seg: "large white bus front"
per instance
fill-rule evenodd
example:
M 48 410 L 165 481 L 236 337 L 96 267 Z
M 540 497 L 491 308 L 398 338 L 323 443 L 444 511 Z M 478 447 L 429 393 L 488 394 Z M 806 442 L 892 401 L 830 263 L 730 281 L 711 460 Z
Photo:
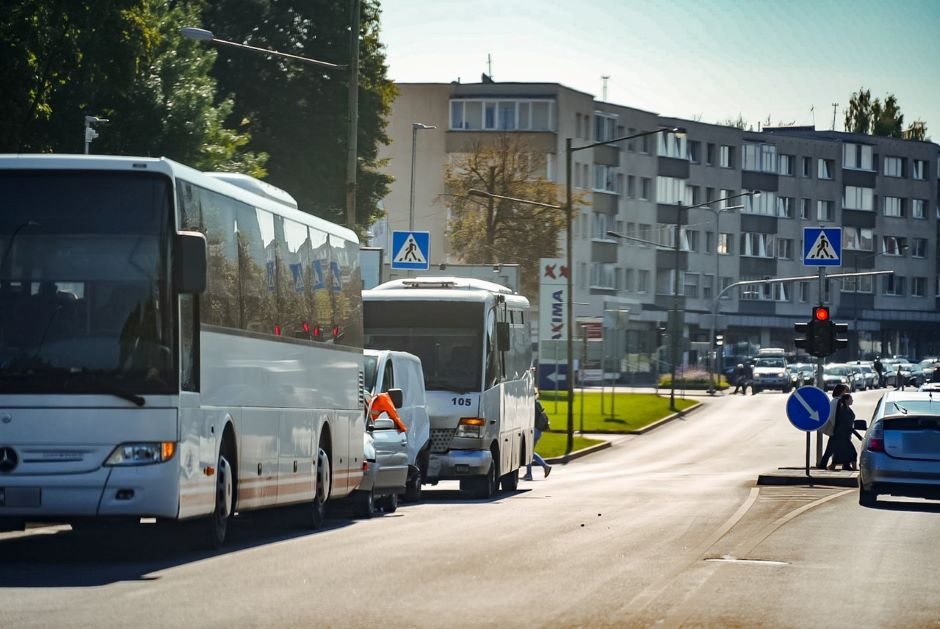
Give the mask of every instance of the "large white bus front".
M 172 179 L 146 165 L 135 171 L 129 162 L 123 169 L 52 169 L 38 158 L 33 168 L 14 158 L 1 158 L 0 163 L 0 193 L 5 209 L 0 215 L 0 507 L 0 528 L 19 528 L 27 521 L 66 521 L 98 517 L 177 518 L 180 512 L 180 477 L 187 453 L 181 453 L 178 416 L 181 365 L 177 297 L 172 287 L 173 259 L 179 241 L 174 229 Z M 184 376 L 193 369 L 193 348 L 188 346 L 182 368 Z

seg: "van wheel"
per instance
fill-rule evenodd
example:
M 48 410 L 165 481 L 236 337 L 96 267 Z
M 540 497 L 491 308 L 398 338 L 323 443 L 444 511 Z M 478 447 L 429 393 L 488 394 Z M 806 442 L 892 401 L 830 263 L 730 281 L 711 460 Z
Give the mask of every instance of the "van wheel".
M 398 505 L 398 495 L 393 493 L 387 496 L 381 500 L 381 507 L 384 513 L 390 514 L 396 512 Z
M 499 486 L 498 459 L 494 456 L 487 474 L 479 478 L 472 479 L 471 493 L 477 498 L 489 499 L 497 494 Z

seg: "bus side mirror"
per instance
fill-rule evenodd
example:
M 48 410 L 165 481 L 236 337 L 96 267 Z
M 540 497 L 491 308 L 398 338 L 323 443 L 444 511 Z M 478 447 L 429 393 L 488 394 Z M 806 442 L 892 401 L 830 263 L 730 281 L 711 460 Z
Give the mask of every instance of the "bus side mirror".
M 403 393 L 401 389 L 397 388 L 390 388 L 387 392 L 393 404 L 396 409 L 403 407 Z
M 205 292 L 207 284 L 207 248 L 205 236 L 198 232 L 177 232 L 173 256 L 173 276 L 176 291 L 181 294 L 200 294 Z
M 510 327 L 508 322 L 497 322 L 496 327 L 498 351 L 508 351 L 511 349 L 510 342 Z

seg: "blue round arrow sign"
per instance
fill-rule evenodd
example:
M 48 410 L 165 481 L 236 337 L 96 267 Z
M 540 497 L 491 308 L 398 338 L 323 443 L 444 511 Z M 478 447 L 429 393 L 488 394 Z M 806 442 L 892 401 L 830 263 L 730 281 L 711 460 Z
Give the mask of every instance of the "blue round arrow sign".
M 823 390 L 810 386 L 805 386 L 799 388 L 790 395 L 786 405 L 787 416 L 790 422 L 797 428 L 804 431 L 815 431 L 824 425 L 828 419 L 830 407 L 830 398 Z

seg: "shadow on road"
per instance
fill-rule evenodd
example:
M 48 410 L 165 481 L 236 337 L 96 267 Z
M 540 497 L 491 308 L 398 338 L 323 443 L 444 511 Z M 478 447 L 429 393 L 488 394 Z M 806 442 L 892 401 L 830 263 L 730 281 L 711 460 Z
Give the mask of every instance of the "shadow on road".
M 511 492 L 501 491 L 491 498 L 472 498 L 468 494 L 457 489 L 448 489 L 446 488 L 436 489 L 425 486 L 422 493 L 422 502 L 438 504 L 479 504 L 496 503 L 502 500 L 516 496 L 521 496 L 532 490 L 524 487 Z M 520 480 L 520 484 L 524 482 Z
M 131 529 L 117 529 L 96 533 L 57 529 L 54 533 L 39 533 L 0 540 L 0 559 L 5 568 L 0 574 L 0 588 L 19 587 L 94 587 L 122 581 L 143 581 L 160 579 L 153 572 L 272 543 L 327 533 L 353 524 L 352 520 L 343 516 L 342 508 L 331 514 L 319 530 L 302 529 L 298 516 L 286 509 L 248 514 L 237 517 L 230 525 L 228 541 L 220 550 L 194 550 L 193 537 L 185 524 L 145 525 Z
M 933 502 L 927 501 L 921 502 L 898 500 L 885 500 L 882 498 L 871 508 L 880 510 L 931 513 L 935 513 L 940 514 L 940 502 Z

